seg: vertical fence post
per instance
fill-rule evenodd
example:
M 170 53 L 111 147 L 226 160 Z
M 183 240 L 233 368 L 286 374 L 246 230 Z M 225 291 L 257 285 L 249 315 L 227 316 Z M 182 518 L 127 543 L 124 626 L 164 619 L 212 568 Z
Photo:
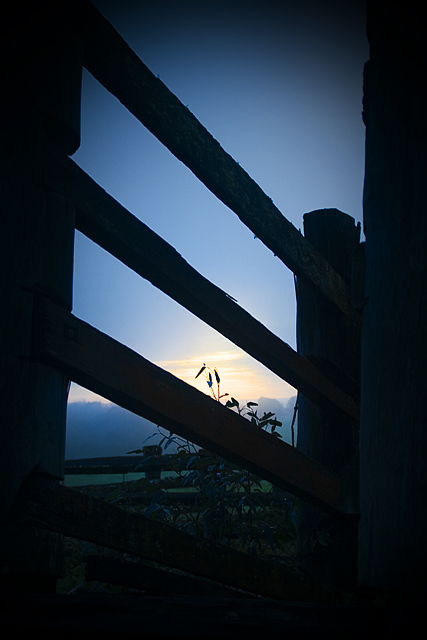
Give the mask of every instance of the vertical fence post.
M 364 313 L 362 361 L 360 527 L 359 582 L 361 588 L 379 590 L 395 598 L 405 624 L 419 612 L 423 617 L 427 587 L 427 370 L 427 218 L 426 214 L 427 182 L 425 87 L 426 50 L 422 43 L 426 31 L 420 5 L 414 2 L 390 3 L 370 0 L 367 4 L 370 59 L 365 68 L 364 85 L 364 121 L 366 125 L 366 155 L 364 197 L 364 222 L 366 237 L 366 286 L 367 302 Z
M 6 590 L 52 591 L 63 570 L 63 541 L 60 535 L 36 528 L 11 527 L 8 523 L 8 511 L 24 478 L 35 468 L 60 480 L 64 473 L 65 427 L 68 380 L 62 373 L 31 361 L 32 312 L 34 296 L 42 294 L 71 310 L 74 230 L 74 208 L 63 196 L 43 188 L 42 162 L 43 145 L 48 141 L 66 153 L 73 153 L 79 145 L 79 115 L 82 53 L 78 38 L 74 36 L 73 21 L 65 3 L 41 2 L 10 10 L 6 20 L 11 38 L 1 43 L 12 48 L 3 60 L 10 61 L 3 89 L 3 126 L 1 159 L 3 227 L 0 237 L 2 319 L 1 332 L 0 415 L 1 419 L 0 466 L 1 473 L 0 526 L 1 583 Z M 28 14 L 19 15 L 25 7 Z
M 330 303 L 315 293 L 301 281 L 297 279 L 297 351 L 308 358 L 336 384 L 349 394 L 358 399 L 360 374 L 360 328 L 333 308 Z M 357 531 L 354 517 L 345 517 L 340 521 L 323 517 L 318 510 L 304 505 L 299 509 L 299 547 L 301 552 L 313 549 L 312 553 L 303 561 L 306 571 L 315 578 L 347 588 L 355 585 L 357 574 Z M 353 482 L 357 487 L 358 449 L 358 424 L 349 418 L 326 415 L 322 410 L 300 394 L 298 402 L 298 431 L 297 446 L 302 452 Z M 350 285 L 351 277 L 352 259 L 359 247 L 360 225 L 355 225 L 353 218 L 335 209 L 312 211 L 304 216 L 304 235 Z M 321 530 L 327 531 L 331 539 L 325 547 L 316 537 Z M 348 505 L 353 511 L 354 505 Z M 348 487 L 350 495 L 353 491 Z

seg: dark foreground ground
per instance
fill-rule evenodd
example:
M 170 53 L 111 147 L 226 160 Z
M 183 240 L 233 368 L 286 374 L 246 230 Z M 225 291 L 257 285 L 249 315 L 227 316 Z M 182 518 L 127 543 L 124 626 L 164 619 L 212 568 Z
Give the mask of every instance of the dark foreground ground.
M 141 638 L 230 638 L 236 639 L 288 638 L 292 640 L 323 639 L 321 638 L 348 640 L 370 637 L 385 639 L 410 635 L 415 621 L 412 614 L 403 615 L 399 622 L 403 624 L 404 635 L 397 631 L 397 617 L 390 623 L 390 609 L 377 606 L 359 606 L 325 605 L 276 601 L 258 598 L 226 598 L 194 596 L 143 596 L 135 593 L 119 594 L 76 593 L 69 595 L 25 595 L 18 598 L 3 599 L 2 626 L 15 636 L 18 631 L 34 634 L 43 639 L 53 638 L 60 640 L 71 637 L 80 639 Z

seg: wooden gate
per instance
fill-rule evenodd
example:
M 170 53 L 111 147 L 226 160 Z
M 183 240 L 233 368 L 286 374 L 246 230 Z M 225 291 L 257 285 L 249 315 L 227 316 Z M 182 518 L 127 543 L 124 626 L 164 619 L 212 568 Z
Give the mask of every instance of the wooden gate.
M 2 562 L 12 576 L 25 574 L 31 552 L 38 545 L 40 562 L 30 565 L 36 574 L 57 575 L 58 533 L 90 540 L 255 593 L 279 598 L 333 601 L 347 597 L 333 587 L 224 548 L 213 549 L 211 542 L 193 539 L 174 530 L 96 501 L 63 486 L 66 389 L 68 379 L 246 468 L 342 522 L 354 521 L 358 499 L 338 464 L 310 456 L 256 428 L 250 422 L 71 314 L 73 234 L 76 228 L 297 389 L 306 400 L 319 409 L 333 439 L 343 431 L 351 432 L 351 453 L 344 462 L 347 468 L 358 458 L 353 431 L 359 420 L 359 383 L 342 385 L 342 379 L 352 380 L 355 372 L 313 353 L 296 352 L 243 309 L 235 301 L 196 271 L 167 243 L 110 196 L 68 157 L 79 145 L 80 80 L 82 65 L 109 91 L 253 231 L 296 276 L 300 293 L 305 286 L 326 307 L 336 323 L 347 326 L 347 339 L 357 351 L 362 312 L 351 303 L 351 256 L 346 256 L 346 272 L 344 276 L 279 211 L 268 196 L 228 154 L 180 101 L 154 76 L 90 2 L 54 4 L 46 3 L 32 15 L 41 43 L 35 61 L 25 56 L 35 42 L 21 42 L 23 53 L 7 81 L 12 99 L 7 114 L 10 129 L 6 136 L 8 199 L 11 220 L 10 245 L 5 257 L 13 275 L 5 288 L 12 312 L 7 321 L 6 365 L 14 383 L 4 376 L 5 408 L 3 414 L 10 427 L 4 470 L 9 489 L 3 499 L 2 511 L 8 518 L 2 533 L 8 557 Z M 26 566 L 18 557 L 24 544 Z

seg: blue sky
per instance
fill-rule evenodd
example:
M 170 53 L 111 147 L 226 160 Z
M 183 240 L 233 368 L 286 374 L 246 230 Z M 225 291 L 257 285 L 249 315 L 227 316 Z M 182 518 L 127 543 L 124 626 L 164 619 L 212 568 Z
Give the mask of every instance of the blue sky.
M 369 56 L 365 30 L 364 3 L 323 1 L 185 2 L 138 2 L 93 1 L 153 73 L 163 81 L 258 184 L 297 228 L 303 228 L 303 213 L 333 206 L 361 221 L 365 133 L 361 117 L 363 64 Z M 239 301 L 240 305 L 290 345 L 296 347 L 294 275 L 179 161 L 86 71 L 83 79 L 82 144 L 72 158 L 111 195 L 165 239 L 198 271 Z M 223 390 L 243 402 L 265 397 L 285 400 L 296 392 L 238 348 L 80 234 L 76 233 L 73 313 L 199 389 L 208 391 L 204 379 L 193 380 L 202 362 L 219 369 Z M 70 402 L 99 399 L 74 384 L 70 392 Z

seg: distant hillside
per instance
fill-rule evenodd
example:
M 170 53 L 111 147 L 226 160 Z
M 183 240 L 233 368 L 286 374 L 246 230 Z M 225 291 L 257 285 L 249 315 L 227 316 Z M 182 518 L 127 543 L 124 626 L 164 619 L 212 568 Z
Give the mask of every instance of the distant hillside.
M 75 402 L 68 405 L 67 420 L 66 459 L 74 459 L 109 456 L 124 455 L 129 451 L 141 447 L 144 440 L 153 434 L 157 434 L 156 425 L 114 404 L 103 404 L 99 402 Z M 295 397 L 283 402 L 275 399 L 261 398 L 258 402 L 258 415 L 270 411 L 275 412 L 277 419 L 283 422 L 283 427 L 279 430 L 284 440 L 291 443 L 290 427 L 295 399 Z M 155 444 L 159 441 L 160 437 L 156 435 L 146 444 Z M 173 452 L 172 447 L 168 451 Z

